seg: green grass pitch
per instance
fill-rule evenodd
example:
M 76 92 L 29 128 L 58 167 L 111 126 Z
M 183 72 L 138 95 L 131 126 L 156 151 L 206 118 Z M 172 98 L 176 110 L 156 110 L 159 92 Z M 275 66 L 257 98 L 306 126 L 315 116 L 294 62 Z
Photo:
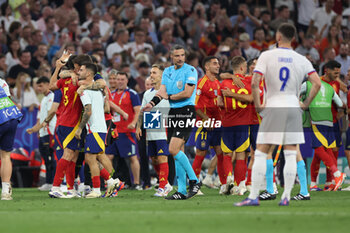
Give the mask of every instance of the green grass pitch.
M 193 233 L 218 232 L 248 232 L 252 233 L 257 232 L 295 232 L 299 233 L 308 232 L 348 232 L 350 215 L 350 192 L 312 192 L 311 201 L 291 202 L 289 207 L 278 207 L 281 191 L 276 200 L 261 202 L 260 207 L 233 207 L 233 203 L 242 200 L 246 197 L 234 196 L 218 196 L 218 190 L 203 188 L 204 196 L 197 196 L 189 200 L 179 201 L 168 201 L 160 198 L 152 197 L 154 190 L 138 191 L 122 190 L 118 197 L 105 199 L 52 199 L 48 197 L 47 192 L 41 192 L 35 189 L 13 189 L 13 201 L 0 201 L 0 214 L 1 232 L 6 233 L 14 232 L 18 233 L 39 232 L 51 233 L 60 232 L 88 233 L 92 232 L 115 233 L 135 232 L 150 233 L 160 232 L 165 233 L 175 232 L 180 233 L 189 232 Z M 298 192 L 299 188 L 297 185 L 293 190 L 293 195 Z

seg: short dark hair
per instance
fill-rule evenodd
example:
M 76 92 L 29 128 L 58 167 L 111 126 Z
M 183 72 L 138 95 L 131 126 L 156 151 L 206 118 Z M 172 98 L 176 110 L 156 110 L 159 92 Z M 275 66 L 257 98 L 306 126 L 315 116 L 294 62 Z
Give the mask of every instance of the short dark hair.
M 71 55 L 68 60 L 65 66 L 68 68 L 66 69 L 73 70 L 74 68 L 74 59 L 78 56 L 76 55 Z
M 50 81 L 48 77 L 44 76 L 43 76 L 39 78 L 36 83 L 38 84 L 45 83 L 50 83 Z
M 247 66 L 248 68 L 252 65 L 254 61 L 258 59 L 258 57 L 256 57 L 251 59 L 247 62 Z
M 341 64 L 338 62 L 334 60 L 331 60 L 327 62 L 324 66 L 325 69 L 329 69 L 334 70 L 336 68 L 341 68 Z
M 87 63 L 83 63 L 82 66 L 85 66 L 87 70 L 89 70 L 93 73 L 93 77 L 97 72 L 97 66 L 93 63 L 89 62 Z
M 51 15 L 47 16 L 47 18 L 45 19 L 45 23 L 48 23 L 51 19 L 55 19 L 53 15 Z
M 84 64 L 85 63 L 91 63 L 92 61 L 92 60 L 89 55 L 84 54 L 80 54 L 82 55 L 79 55 L 73 59 L 73 63 L 76 64 L 78 64 L 80 66 Z
M 171 51 L 170 49 L 171 55 L 175 50 L 179 50 L 182 49 L 186 52 L 185 48 L 183 48 L 185 47 L 179 44 L 175 44 L 171 49 Z
M 26 49 L 19 52 L 19 57 L 20 57 L 25 53 L 30 53 L 30 54 L 32 53 L 28 50 Z
M 282 5 L 278 8 L 278 12 L 282 12 L 283 10 L 287 8 L 288 10 L 288 6 L 284 5 Z
M 281 33 L 283 37 L 290 41 L 294 38 L 296 33 L 296 29 L 292 24 L 288 23 L 284 23 L 280 25 L 277 31 Z
M 204 58 L 202 62 L 202 66 L 205 70 L 205 65 L 213 59 L 217 59 L 217 60 L 219 59 L 215 56 L 208 56 Z
M 153 63 L 152 68 L 157 68 L 163 72 L 165 68 L 164 67 L 162 64 L 154 64 Z
M 9 33 L 12 33 L 16 30 L 20 28 L 21 28 L 22 24 L 21 23 L 17 21 L 13 21 L 10 25 L 9 29 Z
M 128 80 L 128 74 L 125 72 L 119 71 L 118 70 L 117 75 L 125 75 L 127 78 Z
M 246 62 L 245 58 L 242 56 L 237 56 L 233 57 L 231 61 L 231 65 L 234 71 L 235 73 L 235 71 L 239 66 L 245 62 Z

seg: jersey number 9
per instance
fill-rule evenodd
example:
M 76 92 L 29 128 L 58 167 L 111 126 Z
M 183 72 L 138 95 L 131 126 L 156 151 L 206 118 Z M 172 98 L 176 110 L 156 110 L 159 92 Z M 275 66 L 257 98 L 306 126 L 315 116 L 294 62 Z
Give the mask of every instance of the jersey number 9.
M 280 90 L 280 91 L 284 91 L 285 87 L 290 76 L 290 70 L 286 67 L 282 67 L 280 70 L 279 75 L 279 79 L 283 82 L 281 87 Z

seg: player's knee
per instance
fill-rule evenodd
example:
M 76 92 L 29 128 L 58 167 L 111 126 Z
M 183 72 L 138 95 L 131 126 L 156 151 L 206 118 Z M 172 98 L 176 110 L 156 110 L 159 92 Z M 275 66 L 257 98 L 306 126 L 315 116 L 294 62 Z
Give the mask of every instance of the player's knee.
M 10 160 L 10 156 L 11 152 L 6 152 L 8 151 L 1 150 L 0 153 L 2 162 L 5 160 Z

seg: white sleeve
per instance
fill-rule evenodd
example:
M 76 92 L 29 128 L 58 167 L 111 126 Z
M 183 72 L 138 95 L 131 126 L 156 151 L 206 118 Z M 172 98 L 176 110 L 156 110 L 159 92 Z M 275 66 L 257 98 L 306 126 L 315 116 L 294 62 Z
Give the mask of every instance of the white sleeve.
M 304 76 L 308 76 L 312 73 L 316 71 L 315 70 L 313 66 L 309 60 L 305 58 L 305 61 L 303 62 L 304 64 Z
M 266 64 L 267 64 L 265 60 L 266 60 L 266 52 L 263 52 L 260 56 L 257 61 L 256 68 L 255 66 L 254 72 L 259 73 L 263 75 L 266 73 Z
M 7 85 L 6 81 L 0 79 L 0 85 L 4 90 L 7 96 L 11 96 L 8 84 Z
M 343 106 L 343 102 L 342 101 L 336 92 L 335 91 L 332 99 L 334 102 L 338 107 L 342 107 Z
M 144 108 L 147 103 L 146 97 L 147 95 L 147 90 L 144 94 L 141 105 L 141 109 Z
M 90 104 L 91 106 L 92 102 L 91 98 L 89 94 L 86 90 L 80 95 L 80 98 L 82 102 L 83 106 Z

